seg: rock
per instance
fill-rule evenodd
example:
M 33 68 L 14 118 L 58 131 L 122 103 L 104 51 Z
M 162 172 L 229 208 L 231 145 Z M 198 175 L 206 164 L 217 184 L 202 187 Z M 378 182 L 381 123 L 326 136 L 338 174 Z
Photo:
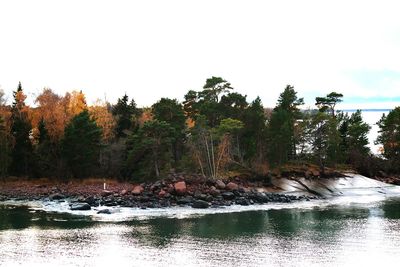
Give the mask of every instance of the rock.
M 226 189 L 231 191 L 235 190 L 239 190 L 237 189 L 239 188 L 237 184 L 232 182 L 230 182 L 226 185 Z
M 111 214 L 112 213 L 111 210 L 107 209 L 102 209 L 104 210 L 100 210 L 96 213 L 99 214 Z
M 113 192 L 107 190 L 103 190 L 101 194 L 102 197 L 106 197 L 109 196 L 113 194 Z
M 167 192 L 163 190 L 159 190 L 161 191 L 158 193 L 158 197 L 163 198 L 166 196 Z
M 181 195 L 185 195 L 187 191 L 186 183 L 183 180 L 182 182 L 178 182 L 174 184 L 174 187 L 176 194 Z
M 247 198 L 241 197 L 237 199 L 236 199 L 235 203 L 239 205 L 246 206 L 250 205 L 250 204 L 249 200 L 245 199 Z
M 136 185 L 132 191 L 132 194 L 136 195 L 140 195 L 144 190 L 144 188 L 140 185 L 137 186 Z
M 213 186 L 209 189 L 211 190 L 209 192 L 212 196 L 216 197 L 220 195 L 220 191 Z
M 92 206 L 96 204 L 96 201 L 94 197 L 92 196 L 90 196 L 86 198 L 85 197 L 84 201 L 81 202 L 85 202 Z
M 192 204 L 192 208 L 204 209 L 209 207 L 209 203 L 205 201 L 201 200 L 194 200 Z
M 129 192 L 125 189 L 123 189 L 120 193 L 121 196 L 123 196 L 127 194 Z
M 91 210 L 91 206 L 89 204 L 85 203 L 75 203 L 71 205 L 70 208 L 72 210 Z
M 217 180 L 215 183 L 217 188 L 220 189 L 225 189 L 226 186 L 224 182 L 220 180 Z
M 220 195 L 226 200 L 231 200 L 235 198 L 235 195 L 231 192 L 224 192 Z
M 66 197 L 62 194 L 58 193 L 53 193 L 55 194 L 51 194 L 49 197 L 50 200 L 58 200 L 63 199 Z
M 177 204 L 181 205 L 185 205 L 191 203 L 193 201 L 193 197 L 189 196 L 187 197 L 182 198 L 177 201 Z

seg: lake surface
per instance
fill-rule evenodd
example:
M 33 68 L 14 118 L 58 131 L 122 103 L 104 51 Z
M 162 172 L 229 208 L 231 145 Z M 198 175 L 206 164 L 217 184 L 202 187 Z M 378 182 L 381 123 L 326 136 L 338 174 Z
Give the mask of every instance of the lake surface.
M 364 198 L 363 201 L 344 201 L 334 204 L 321 205 L 316 201 L 308 205 L 296 204 L 278 209 L 262 206 L 261 210 L 252 210 L 235 212 L 235 206 L 226 212 L 195 213 L 180 217 L 176 214 L 172 216 L 136 217 L 121 221 L 103 221 L 91 216 L 46 211 L 18 206 L 0 205 L 0 266 L 242 266 L 369 266 L 374 265 L 399 266 L 400 258 L 400 198 Z

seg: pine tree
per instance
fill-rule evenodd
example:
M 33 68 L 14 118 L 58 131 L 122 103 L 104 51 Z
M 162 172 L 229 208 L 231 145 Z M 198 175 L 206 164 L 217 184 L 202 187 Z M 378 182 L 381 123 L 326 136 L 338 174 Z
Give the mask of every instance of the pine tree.
M 8 172 L 8 168 L 11 162 L 10 151 L 10 140 L 8 132 L 6 128 L 5 122 L 2 116 L 0 116 L 0 178 L 3 178 L 7 176 Z
M 174 157 L 175 163 L 181 158 L 183 151 L 183 145 L 185 136 L 186 120 L 183 109 L 182 105 L 175 99 L 162 98 L 161 100 L 156 103 L 152 105 L 152 111 L 155 120 L 167 122 L 174 130 L 174 134 L 172 142 L 172 150 Z
M 117 104 L 112 108 L 112 113 L 116 119 L 116 135 L 118 138 L 125 137 L 136 128 L 136 118 L 139 114 L 139 110 L 136 108 L 136 104 L 133 99 L 129 102 L 129 97 L 125 94 L 122 98 L 119 98 Z
M 287 85 L 284 91 L 280 95 L 277 105 L 274 109 L 269 124 L 269 157 L 271 162 L 278 164 L 282 164 L 291 159 L 294 159 L 296 155 L 295 130 L 295 121 L 301 117 L 299 106 L 304 104 L 303 98 L 298 98 L 293 86 Z
M 26 97 L 23 91 L 21 83 L 19 83 L 17 90 L 13 92 L 14 100 L 12 107 L 12 111 L 11 122 L 12 120 L 11 130 L 12 136 L 14 140 L 14 145 L 12 151 L 12 162 L 10 168 L 11 174 L 18 175 L 29 175 L 31 172 L 32 158 L 32 154 L 33 150 L 32 145 L 30 138 L 30 134 L 32 128 L 28 118 L 28 108 L 25 104 Z
M 170 164 L 172 157 L 171 148 L 171 144 L 174 134 L 174 128 L 164 121 L 152 120 L 144 123 L 143 127 L 139 129 L 137 133 L 132 135 L 128 143 L 129 152 L 128 153 L 127 165 L 130 166 L 130 172 L 133 178 L 150 178 L 154 176 L 158 178 L 163 170 L 166 170 Z
M 378 144 L 383 144 L 383 156 L 390 161 L 393 170 L 398 172 L 400 169 L 400 107 L 396 107 L 396 108 L 389 112 L 387 116 L 383 115 L 381 119 L 377 123 L 380 129 L 379 131 L 379 135 L 376 142 Z
M 85 110 L 74 117 L 66 127 L 64 137 L 62 144 L 62 152 L 64 157 L 71 172 L 74 177 L 87 177 L 96 173 L 96 169 L 99 164 L 99 157 L 101 145 L 101 139 L 102 133 L 100 128 L 96 124 L 94 120 L 90 118 L 89 111 Z

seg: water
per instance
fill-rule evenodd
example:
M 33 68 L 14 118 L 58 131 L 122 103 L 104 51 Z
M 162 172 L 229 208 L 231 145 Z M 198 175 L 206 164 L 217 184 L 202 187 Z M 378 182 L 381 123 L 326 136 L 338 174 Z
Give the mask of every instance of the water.
M 112 215 L 107 215 L 116 220 L 105 221 L 93 216 L 54 212 L 18 206 L 0 205 L 0 266 L 182 266 L 369 266 L 374 265 L 399 266 L 400 254 L 400 198 L 376 198 L 372 197 L 361 200 L 328 202 L 320 201 L 270 207 L 261 205 L 258 210 L 239 211 L 234 207 L 226 210 L 188 213 L 183 217 L 171 211 L 168 215 L 155 211 L 156 216 L 150 216 L 152 211 L 122 221 Z

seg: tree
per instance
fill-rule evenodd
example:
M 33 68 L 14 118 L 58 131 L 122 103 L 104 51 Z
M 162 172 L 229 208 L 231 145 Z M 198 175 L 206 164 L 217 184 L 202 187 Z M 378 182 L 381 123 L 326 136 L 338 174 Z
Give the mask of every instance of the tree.
M 162 171 L 166 169 L 169 165 L 172 157 L 171 148 L 171 144 L 174 134 L 174 128 L 164 121 L 152 120 L 144 123 L 143 127 L 139 129 L 137 133 L 132 135 L 128 143 L 128 158 L 127 162 L 131 169 L 131 173 L 135 176 L 136 175 L 149 178 L 154 174 L 157 178 L 160 177 Z M 149 170 L 155 171 L 153 173 Z
M 71 118 L 79 114 L 85 110 L 87 109 L 86 97 L 82 91 L 72 91 L 72 93 L 67 93 L 66 97 L 69 101 L 68 102 L 68 113 Z
M 55 93 L 49 88 L 44 88 L 41 94 L 36 98 L 35 103 L 38 104 L 38 111 L 40 118 L 39 123 L 42 119 L 50 139 L 54 143 L 58 143 L 63 137 L 65 128 L 70 119 L 72 118 L 69 113 L 70 107 L 70 103 L 71 95 L 67 94 L 64 98 L 60 96 Z M 81 109 L 81 107 L 72 109 L 76 110 Z M 72 112 L 75 113 L 76 111 Z
M 223 119 L 218 127 L 214 129 L 215 134 L 216 132 L 216 137 L 218 137 L 218 144 L 217 155 L 215 170 L 215 174 L 218 174 L 223 167 L 229 163 L 234 162 L 238 162 L 235 158 L 240 160 L 239 163 L 242 163 L 242 159 L 243 157 L 240 148 L 239 140 L 238 136 L 239 132 L 244 126 L 243 122 L 235 119 L 227 118 L 228 119 Z
M 133 98 L 129 103 L 129 97 L 125 94 L 122 98 L 119 98 L 117 103 L 112 109 L 112 113 L 116 120 L 116 135 L 118 138 L 125 137 L 131 133 L 137 125 L 136 124 L 136 118 L 139 114 L 139 110 L 136 108 L 136 104 Z
M 185 130 L 186 126 L 185 123 L 186 119 L 184 113 L 182 105 L 175 99 L 163 98 L 152 106 L 152 111 L 154 118 L 159 121 L 164 121 L 168 123 L 174 130 L 174 135 L 171 141 L 172 145 L 172 150 L 174 157 L 175 163 L 181 158 L 183 151 L 183 146 L 185 135 Z
M 321 112 L 330 112 L 333 118 L 335 115 L 335 108 L 338 103 L 342 102 L 343 94 L 334 92 L 330 92 L 326 97 L 316 97 L 316 103 L 315 103 L 319 108 Z
M 1 115 L 0 116 L 0 178 L 3 178 L 7 176 L 8 172 L 8 168 L 11 162 L 10 151 L 10 138 L 9 133 L 7 129 L 5 121 Z
M 387 116 L 383 115 L 381 119 L 377 123 L 380 129 L 378 138 L 375 143 L 383 145 L 383 156 L 390 161 L 393 169 L 397 171 L 400 169 L 400 111 L 400 107 L 396 107 L 396 108 L 390 111 Z
M 368 134 L 371 127 L 367 123 L 363 121 L 361 114 L 361 110 L 357 110 L 356 112 L 352 114 L 349 120 L 348 131 L 348 142 L 347 140 L 348 148 L 348 153 L 366 156 L 371 152 L 368 146 L 369 143 L 368 138 Z
M 269 122 L 269 145 L 270 143 L 269 153 L 271 162 L 278 164 L 282 164 L 291 159 L 294 159 L 296 154 L 295 131 L 295 122 L 302 117 L 298 106 L 305 104 L 303 98 L 298 98 L 293 86 L 287 85 L 284 91 L 280 95 L 277 105 L 274 109 Z
M 319 166 L 322 174 L 323 173 L 328 159 L 329 141 L 329 133 L 330 129 L 328 116 L 323 112 L 319 112 L 312 116 L 311 124 L 309 129 L 310 133 L 310 137 L 312 152 Z
M 96 170 L 95 168 L 98 167 L 98 163 L 101 145 L 101 137 L 102 133 L 100 128 L 97 126 L 95 121 L 91 119 L 88 111 L 85 110 L 74 117 L 66 127 L 64 137 L 62 144 L 62 149 L 63 155 L 72 174 L 75 177 L 83 178 L 94 174 Z
M 196 121 L 198 116 L 201 115 L 205 117 L 209 126 L 213 128 L 217 126 L 221 122 L 219 121 L 223 118 L 223 114 L 221 114 L 220 101 L 221 95 L 228 93 L 233 89 L 230 83 L 220 77 L 214 77 L 207 79 L 202 91 L 198 92 L 191 90 L 185 95 L 184 110 L 189 118 Z
M 258 96 L 249 106 L 244 112 L 243 121 L 244 125 L 241 137 L 241 143 L 243 148 L 244 156 L 245 160 L 249 161 L 251 168 L 252 162 L 250 161 L 255 160 L 260 167 L 264 160 L 265 149 L 266 141 L 265 143 L 266 135 L 266 121 L 267 121 L 261 100 Z
M 32 158 L 32 144 L 30 138 L 30 133 L 32 128 L 29 121 L 28 116 L 28 108 L 25 104 L 26 95 L 23 92 L 21 83 L 19 83 L 17 90 L 13 92 L 14 101 L 12 107 L 12 114 L 11 119 L 12 123 L 11 127 L 11 131 L 14 143 L 11 155 L 12 155 L 12 161 L 10 167 L 10 172 L 15 175 L 29 175 L 31 170 Z
M 221 119 L 225 118 L 231 118 L 235 119 L 242 120 L 246 109 L 248 106 L 248 104 L 246 100 L 246 96 L 242 95 L 238 93 L 228 93 L 227 95 L 223 95 L 219 103 L 219 111 L 218 111 L 221 115 Z
M 102 101 L 98 100 L 97 100 L 94 105 L 90 106 L 89 109 L 89 113 L 91 117 L 102 130 L 102 139 L 103 143 L 107 143 L 111 141 L 114 137 L 114 131 L 116 124 L 116 122 L 110 111 L 110 109 L 108 103 L 103 103 Z
M 204 90 L 199 93 L 200 97 L 207 101 L 215 102 L 219 102 L 219 97 L 222 93 L 226 93 L 233 89 L 233 88 L 230 83 L 220 77 L 216 77 L 212 76 L 212 78 L 207 78 L 206 83 L 203 87 Z

